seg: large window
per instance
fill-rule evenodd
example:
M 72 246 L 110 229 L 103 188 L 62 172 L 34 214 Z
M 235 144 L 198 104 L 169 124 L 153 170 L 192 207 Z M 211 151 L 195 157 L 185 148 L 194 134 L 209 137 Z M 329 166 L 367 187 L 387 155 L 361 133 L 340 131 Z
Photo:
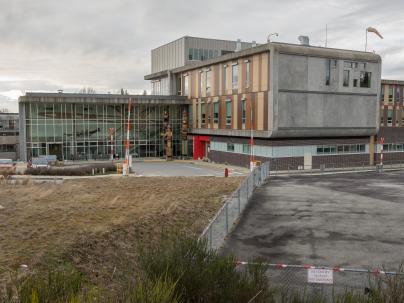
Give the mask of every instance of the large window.
M 242 152 L 245 154 L 250 154 L 251 149 L 250 144 L 242 144 Z
M 231 125 L 232 121 L 232 101 L 230 100 L 226 100 L 226 125 L 229 126 Z
M 206 122 L 206 110 L 205 103 L 206 102 L 202 101 L 201 106 L 201 122 L 203 126 Z
M 189 75 L 186 75 L 183 77 L 184 81 L 184 94 L 182 95 L 187 96 L 189 95 Z
M 360 76 L 360 87 L 365 88 L 370 88 L 371 86 L 371 72 L 369 72 L 361 71 Z
M 237 89 L 238 87 L 238 66 L 239 65 L 235 64 L 233 65 L 232 66 L 232 89 Z
M 404 151 L 404 143 L 389 143 L 387 144 L 383 144 L 383 151 L 387 152 L 391 152 Z
M 389 109 L 387 112 L 387 126 L 392 126 L 393 116 L 393 110 Z
M 224 65 L 223 68 L 223 89 L 224 91 L 227 90 L 227 65 Z
M 245 87 L 248 88 L 249 88 L 250 82 L 250 62 L 248 61 L 246 61 L 245 66 Z
M 393 86 L 391 84 L 389 87 L 389 91 L 388 100 L 389 102 L 393 102 L 394 94 Z
M 207 70 L 206 73 L 206 93 L 209 94 L 211 93 L 211 80 L 212 74 L 211 70 Z
M 242 124 L 245 125 L 246 123 L 246 100 L 244 99 L 242 99 Z
M 214 104 L 214 115 L 213 120 L 214 118 L 214 123 L 217 124 L 219 123 L 219 102 L 215 101 L 217 102 L 212 103 Z
M 344 87 L 348 87 L 349 86 L 349 82 L 350 72 L 349 70 L 344 70 L 343 75 L 343 85 Z

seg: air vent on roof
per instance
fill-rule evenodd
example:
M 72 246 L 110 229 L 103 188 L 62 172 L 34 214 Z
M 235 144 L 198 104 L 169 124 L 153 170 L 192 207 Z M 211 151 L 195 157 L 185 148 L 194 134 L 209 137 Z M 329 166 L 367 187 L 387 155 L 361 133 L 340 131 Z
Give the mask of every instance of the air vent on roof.
M 59 88 L 58 93 L 62 94 L 60 93 L 63 93 L 63 91 L 64 90 L 60 89 Z
M 301 45 L 309 46 L 310 45 L 309 41 L 309 37 L 307 36 L 299 36 L 298 39 L 299 40 Z

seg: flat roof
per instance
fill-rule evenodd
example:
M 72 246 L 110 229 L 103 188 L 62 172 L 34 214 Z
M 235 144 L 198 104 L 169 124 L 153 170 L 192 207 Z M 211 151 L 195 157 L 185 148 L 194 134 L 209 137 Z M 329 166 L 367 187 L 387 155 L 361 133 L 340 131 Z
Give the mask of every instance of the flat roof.
M 404 80 L 396 80 L 382 79 L 381 82 L 383 84 L 401 85 L 404 85 Z
M 144 104 L 162 104 L 166 105 L 175 104 L 187 104 L 189 102 L 185 96 L 169 95 L 132 95 L 110 94 L 91 94 L 69 93 L 55 93 L 33 92 L 29 92 L 19 98 L 19 103 L 35 102 L 44 103 L 50 102 L 57 103 L 100 103 L 123 104 L 127 103 L 130 97 L 133 103 Z
M 223 55 L 215 58 L 197 62 L 173 69 L 152 74 L 147 75 L 143 78 L 146 80 L 152 80 L 166 75 L 169 71 L 173 73 L 178 73 L 215 64 L 236 59 L 247 56 L 264 52 L 269 52 L 274 51 L 283 54 L 291 54 L 308 56 L 329 58 L 333 59 L 352 60 L 368 62 L 381 62 L 381 57 L 378 55 L 371 52 L 321 47 L 287 43 L 274 42 L 270 42 L 265 44 L 249 48 L 236 52 Z

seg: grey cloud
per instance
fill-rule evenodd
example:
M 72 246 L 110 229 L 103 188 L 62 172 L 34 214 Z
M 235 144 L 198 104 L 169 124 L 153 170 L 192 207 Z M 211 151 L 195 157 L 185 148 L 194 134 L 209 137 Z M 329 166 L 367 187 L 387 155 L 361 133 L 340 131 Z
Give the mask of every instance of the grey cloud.
M 288 1 L 262 0 L 247 1 L 243 0 L 213 0 L 197 1 L 175 0 L 74 0 L 66 1 L 44 0 L 0 0 L 0 77 L 19 77 L 21 81 L 10 83 L 0 83 L 0 93 L 12 89 L 54 90 L 60 88 L 74 91 L 84 86 L 93 86 L 99 91 L 111 91 L 122 87 L 135 90 L 149 89 L 150 85 L 142 77 L 150 71 L 150 49 L 185 35 L 230 39 L 254 40 L 264 43 L 269 32 L 279 32 L 280 36 L 277 41 L 296 43 L 298 34 L 308 34 L 314 45 L 325 45 L 325 24 L 329 27 L 328 43 L 330 47 L 364 50 L 364 31 L 367 26 L 373 26 L 379 29 L 385 37 L 383 41 L 373 36 L 369 36 L 369 49 L 374 49 L 384 57 L 383 74 L 404 79 L 403 43 L 399 29 L 404 27 L 404 3 L 399 0 L 384 2 L 373 0 L 292 0 Z M 400 62 L 399 66 L 393 61 Z

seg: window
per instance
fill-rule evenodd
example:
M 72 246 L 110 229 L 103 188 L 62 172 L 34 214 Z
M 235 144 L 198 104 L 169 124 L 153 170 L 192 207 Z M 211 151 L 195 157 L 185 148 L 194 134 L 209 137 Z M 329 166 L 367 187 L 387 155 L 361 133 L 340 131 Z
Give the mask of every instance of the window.
M 203 51 L 203 49 L 199 49 L 199 53 L 198 56 L 199 60 L 204 60 Z
M 227 151 L 230 152 L 234 152 L 234 144 L 232 143 L 227 143 Z
M 212 74 L 211 70 L 207 70 L 206 73 L 206 93 L 209 94 L 211 93 L 211 74 Z
M 353 62 L 344 61 L 344 67 L 347 68 L 352 68 L 353 66 Z
M 214 102 L 214 118 L 213 116 L 214 121 L 212 121 L 216 124 L 218 124 L 219 120 L 219 102 Z
M 349 85 L 349 77 L 350 71 L 348 70 L 344 70 L 343 75 L 343 85 L 344 87 L 348 87 Z
M 223 68 L 223 90 L 227 90 L 227 65 L 224 65 Z
M 184 81 L 184 94 L 182 95 L 188 96 L 189 94 L 189 75 L 186 75 L 183 77 Z
M 251 149 L 249 144 L 242 144 L 242 152 L 245 154 L 250 154 L 250 151 Z
M 388 110 L 387 115 L 387 126 L 392 126 L 393 112 L 393 110 Z
M 238 66 L 239 65 L 235 64 L 233 65 L 232 66 L 232 89 L 237 89 L 238 87 Z
M 394 93 L 393 87 L 390 85 L 389 88 L 389 92 L 388 101 L 391 102 L 393 101 Z
M 191 48 L 189 49 L 188 58 L 189 60 L 193 60 L 193 49 Z
M 203 60 L 207 60 L 208 58 L 208 51 L 209 50 L 205 49 L 203 51 Z
M 246 123 L 246 100 L 244 99 L 242 99 L 242 124 L 245 125 Z
M 329 58 L 326 62 L 326 78 L 325 85 L 330 85 L 331 71 L 331 61 Z
M 201 123 L 204 125 L 206 122 L 206 110 L 205 103 L 206 102 L 202 101 L 201 106 Z
M 218 57 L 219 56 L 218 52 L 219 54 L 218 50 L 214 50 L 214 58 Z
M 353 85 L 354 87 L 358 87 L 358 79 L 354 79 L 353 81 Z
M 369 72 L 361 71 L 360 76 L 360 87 L 366 88 L 370 88 L 371 86 L 371 72 Z
M 232 101 L 230 100 L 226 100 L 226 125 L 231 125 L 232 121 Z
M 193 49 L 193 60 L 198 60 L 198 49 Z
M 213 57 L 213 50 L 209 50 L 209 59 L 212 59 Z
M 209 102 L 206 104 L 207 108 L 208 124 L 212 123 L 211 122 L 211 103 Z
M 249 88 L 250 82 L 250 63 L 248 60 L 245 64 L 245 87 L 248 88 Z
M 317 154 L 320 155 L 325 154 L 323 155 L 332 154 L 355 153 L 364 153 L 366 152 L 366 148 L 365 144 L 351 144 L 349 145 L 327 145 L 317 146 Z
M 402 116 L 402 124 L 404 127 L 404 111 L 403 109 Z

